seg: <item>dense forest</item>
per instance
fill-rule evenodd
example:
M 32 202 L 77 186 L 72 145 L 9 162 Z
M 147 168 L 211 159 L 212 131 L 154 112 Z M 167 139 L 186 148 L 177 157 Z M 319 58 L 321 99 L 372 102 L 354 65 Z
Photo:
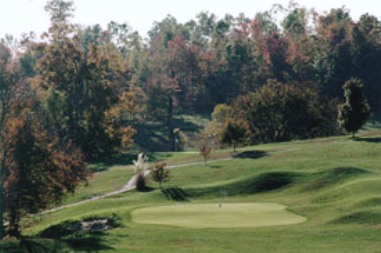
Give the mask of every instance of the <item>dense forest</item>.
M 51 14 L 51 27 L 40 38 L 32 32 L 16 39 L 10 35 L 2 40 L 0 46 L 0 77 L 1 179 L 4 186 L 5 206 L 0 202 L 0 209 L 7 208 L 11 225 L 16 226 L 21 212 L 34 212 L 47 206 L 53 199 L 58 201 L 68 191 L 73 191 L 78 183 L 86 178 L 84 163 L 117 152 L 128 152 L 141 125 L 147 122 L 160 122 L 167 128 L 166 150 L 175 150 L 179 133 L 173 117 L 180 114 L 197 114 L 208 115 L 213 119 L 205 131 L 225 142 L 244 141 L 251 144 L 326 136 L 338 133 L 338 105 L 344 102 L 343 84 L 352 79 L 359 83 L 370 106 L 373 120 L 381 116 L 381 24 L 377 17 L 364 13 L 357 22 L 352 19 L 348 10 L 344 8 L 333 9 L 323 15 L 293 3 L 286 7 L 276 5 L 270 10 L 251 17 L 226 15 L 222 18 L 207 12 L 199 13 L 195 19 L 182 24 L 170 15 L 155 23 L 145 39 L 127 24 L 112 22 L 106 27 L 96 25 L 88 27 L 71 23 L 70 19 L 74 14 L 73 1 L 53 0 L 47 3 L 46 10 Z M 17 234 L 17 227 L 10 226 L 10 230 Z

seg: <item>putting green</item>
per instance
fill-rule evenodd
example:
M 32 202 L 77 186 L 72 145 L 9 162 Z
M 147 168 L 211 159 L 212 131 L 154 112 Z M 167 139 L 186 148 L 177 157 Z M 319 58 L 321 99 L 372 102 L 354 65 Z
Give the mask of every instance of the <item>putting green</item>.
M 288 211 L 286 206 L 274 203 L 217 203 L 213 204 L 186 204 L 145 208 L 134 210 L 132 213 L 132 220 L 137 223 L 148 224 L 170 225 L 179 227 L 198 228 L 223 228 L 246 227 L 253 227 L 272 226 L 296 224 L 301 223 L 307 220 L 306 218 Z

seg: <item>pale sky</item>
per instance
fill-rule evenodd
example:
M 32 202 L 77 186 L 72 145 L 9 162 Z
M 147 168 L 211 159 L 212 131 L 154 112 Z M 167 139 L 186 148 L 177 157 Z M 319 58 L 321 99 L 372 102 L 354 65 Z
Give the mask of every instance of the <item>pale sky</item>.
M 167 14 L 171 14 L 180 22 L 185 22 L 195 18 L 197 14 L 203 11 L 208 11 L 215 14 L 221 19 L 227 12 L 235 16 L 243 12 L 247 16 L 251 18 L 258 12 L 269 10 L 273 4 L 278 3 L 287 6 L 290 0 L 176 0 L 74 0 L 75 8 L 75 17 L 72 22 L 87 25 L 100 24 L 104 29 L 110 21 L 115 21 L 120 23 L 127 22 L 134 30 L 138 30 L 140 34 L 144 37 L 151 28 L 154 21 L 161 21 Z M 7 33 L 18 37 L 23 33 L 34 31 L 39 35 L 48 29 L 49 25 L 49 16 L 44 9 L 47 0 L 0 0 L 1 7 L 0 24 L 0 37 L 2 38 Z M 381 20 L 381 4 L 376 0 L 298 0 L 297 3 L 308 8 L 314 7 L 319 13 L 344 6 L 349 9 L 353 19 L 357 20 L 361 14 L 368 13 L 376 16 Z

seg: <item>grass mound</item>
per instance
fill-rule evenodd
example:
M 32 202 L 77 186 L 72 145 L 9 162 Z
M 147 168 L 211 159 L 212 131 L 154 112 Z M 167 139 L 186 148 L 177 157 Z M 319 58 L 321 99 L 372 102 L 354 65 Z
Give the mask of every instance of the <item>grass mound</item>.
M 168 225 L 180 227 L 195 228 L 227 228 L 275 226 L 297 224 L 306 221 L 306 218 L 286 210 L 286 206 L 274 203 L 215 203 L 211 204 L 188 204 L 169 206 L 163 206 L 137 209 L 132 212 L 132 220 L 137 223 L 147 224 Z
M 381 197 L 375 197 L 368 199 L 360 202 L 358 205 L 360 207 L 368 207 L 381 206 Z
M 360 168 L 350 167 L 338 167 L 333 169 L 327 170 L 312 174 L 310 177 L 312 179 L 308 184 L 307 186 L 302 189 L 304 190 L 311 191 L 316 190 L 347 180 L 358 176 L 366 173 L 369 172 L 365 170 Z
M 264 173 L 232 182 L 215 186 L 210 187 L 194 188 L 187 189 L 186 192 L 189 196 L 195 197 L 209 195 L 219 196 L 222 195 L 227 196 L 231 196 L 243 194 L 249 194 L 262 193 L 279 189 L 283 188 L 290 185 L 295 182 L 296 179 L 301 176 L 301 174 L 288 172 L 267 172 L 269 173 Z
M 380 212 L 365 210 L 367 211 L 360 211 L 345 215 L 337 219 L 336 219 L 331 223 L 338 224 L 363 224 L 376 225 L 381 224 L 381 217 L 379 213 Z

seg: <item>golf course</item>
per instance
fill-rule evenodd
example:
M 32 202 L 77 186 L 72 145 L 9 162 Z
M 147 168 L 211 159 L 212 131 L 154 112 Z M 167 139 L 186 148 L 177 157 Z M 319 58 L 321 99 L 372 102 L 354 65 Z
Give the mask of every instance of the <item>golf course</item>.
M 143 192 L 127 190 L 72 206 L 68 205 L 122 189 L 134 175 L 130 160 L 133 156 L 115 157 L 115 164 L 109 161 L 96 163 L 89 166 L 94 172 L 87 185 L 80 188 L 65 200 L 66 208 L 39 214 L 23 220 L 24 233 L 38 243 L 48 252 L 220 252 L 380 252 L 381 246 L 381 132 L 376 124 L 363 131 L 354 139 L 344 136 L 252 146 L 240 148 L 234 153 L 231 149 L 213 150 L 211 158 L 205 166 L 201 156 L 196 152 L 150 153 L 148 163 L 165 160 L 170 171 L 170 181 L 163 183 L 162 188 L 148 176 L 148 189 Z M 12 241 L 7 241 L 2 248 L 12 252 Z M 107 224 L 93 229 L 83 229 L 89 224 Z

